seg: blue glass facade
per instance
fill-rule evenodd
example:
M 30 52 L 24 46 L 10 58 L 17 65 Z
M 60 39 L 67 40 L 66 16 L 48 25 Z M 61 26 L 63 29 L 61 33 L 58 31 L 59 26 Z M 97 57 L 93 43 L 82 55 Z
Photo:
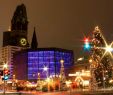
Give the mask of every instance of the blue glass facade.
M 60 60 L 63 59 L 64 61 L 64 66 L 66 71 L 71 65 L 72 67 L 73 61 L 73 52 L 69 52 L 54 50 L 39 50 L 37 51 L 29 51 L 28 54 L 28 79 L 36 79 L 39 77 L 37 76 L 39 72 L 40 74 L 40 78 L 43 79 L 44 79 L 50 76 L 56 76 L 60 74 L 60 65 L 61 67 Z M 44 70 L 45 67 L 47 67 L 47 70 Z

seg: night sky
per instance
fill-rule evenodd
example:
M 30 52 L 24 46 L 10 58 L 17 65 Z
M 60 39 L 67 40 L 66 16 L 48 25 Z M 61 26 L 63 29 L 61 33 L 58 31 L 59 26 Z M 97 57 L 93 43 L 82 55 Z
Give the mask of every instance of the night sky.
M 94 27 L 98 25 L 101 29 L 103 34 L 108 42 L 111 42 L 113 39 L 113 0 L 0 0 L 0 43 L 2 47 L 2 35 L 3 31 L 6 31 L 10 25 L 12 17 L 17 5 L 24 3 L 27 9 L 27 14 L 29 21 L 29 28 L 28 33 L 29 31 L 28 37 L 29 43 L 31 42 L 31 38 L 33 33 L 33 28 L 35 25 L 39 46 L 40 47 L 56 47 L 74 50 L 75 56 L 75 58 L 77 58 L 81 56 L 83 56 L 84 53 L 82 45 L 83 45 L 83 41 L 84 36 L 92 36 L 92 33 L 94 29 Z

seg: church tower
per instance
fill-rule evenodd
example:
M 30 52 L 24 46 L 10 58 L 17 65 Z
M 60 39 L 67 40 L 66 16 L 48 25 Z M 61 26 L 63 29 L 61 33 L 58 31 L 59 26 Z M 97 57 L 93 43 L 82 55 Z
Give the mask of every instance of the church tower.
M 11 30 L 10 30 L 3 32 L 3 44 L 1 56 L 2 56 L 1 59 L 1 60 L 3 63 L 7 63 L 8 64 L 8 68 L 10 71 L 10 78 L 12 78 L 15 68 L 14 70 L 15 63 L 14 65 L 15 60 L 14 59 L 15 55 L 14 54 L 23 50 L 25 50 L 29 48 L 29 44 L 27 39 L 28 29 L 28 24 L 27 15 L 26 8 L 24 4 L 20 4 L 22 5 L 18 5 L 15 11 L 11 21 Z
M 19 47 L 28 48 L 29 46 L 27 38 L 28 30 L 28 24 L 27 15 L 26 8 L 24 4 L 20 4 L 22 5 L 18 5 L 15 11 L 11 21 L 11 31 L 7 31 L 3 33 L 3 46 L 9 46 L 7 45 L 15 46 Z
M 14 13 L 13 17 L 11 21 L 11 30 L 16 32 L 19 31 L 23 32 L 27 32 L 28 28 L 28 24 L 27 15 L 26 8 L 24 4 L 22 4 L 18 6 L 17 7 Z

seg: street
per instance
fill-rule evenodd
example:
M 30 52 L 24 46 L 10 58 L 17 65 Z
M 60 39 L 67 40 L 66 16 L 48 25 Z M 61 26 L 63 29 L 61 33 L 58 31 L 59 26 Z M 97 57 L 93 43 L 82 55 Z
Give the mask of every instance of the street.
M 5 95 L 113 95 L 113 91 L 71 91 L 73 92 L 67 91 L 53 92 L 48 92 L 34 91 L 21 91 L 19 92 L 6 92 Z M 0 92 L 0 95 L 4 95 L 3 92 Z
M 24 92 L 26 91 L 22 92 L 24 91 L 20 92 L 6 92 L 5 95 L 83 95 L 78 93 L 72 94 L 68 91 L 56 92 L 42 92 L 32 91 Z M 0 95 L 4 95 L 3 92 L 0 92 Z
M 25 94 L 25 93 L 24 94 L 21 94 L 21 95 L 113 95 L 113 92 L 110 91 L 110 92 L 83 92 L 81 91 L 81 92 L 76 92 L 75 90 L 74 92 L 70 92 L 70 91 L 62 91 L 62 92 L 29 92 Z M 19 94 L 20 95 L 20 94 Z

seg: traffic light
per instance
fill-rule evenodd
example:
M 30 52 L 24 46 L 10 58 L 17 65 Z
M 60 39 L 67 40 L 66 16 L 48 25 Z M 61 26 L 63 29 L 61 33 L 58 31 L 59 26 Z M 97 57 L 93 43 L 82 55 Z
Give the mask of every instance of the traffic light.
M 9 76 L 10 74 L 8 69 L 4 69 L 4 80 L 8 80 L 9 78 Z
M 90 45 L 89 40 L 90 39 L 86 38 L 84 40 L 84 50 L 90 50 L 91 46 Z

